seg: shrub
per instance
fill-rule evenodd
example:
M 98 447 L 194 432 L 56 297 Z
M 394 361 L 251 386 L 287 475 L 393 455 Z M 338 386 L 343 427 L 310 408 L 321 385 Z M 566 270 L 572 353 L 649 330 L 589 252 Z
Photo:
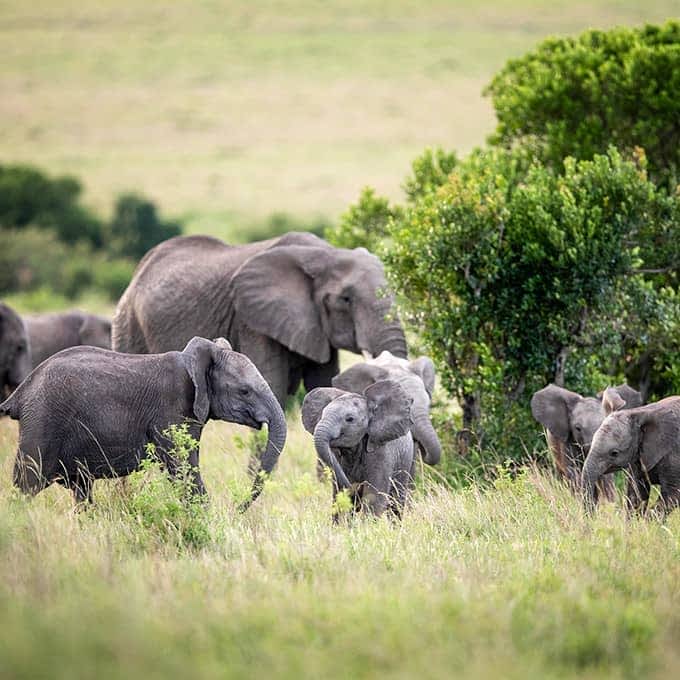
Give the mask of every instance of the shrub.
M 123 194 L 117 199 L 114 210 L 114 214 L 108 227 L 107 235 L 110 246 L 114 253 L 121 256 L 139 259 L 150 249 L 158 243 L 181 233 L 181 228 L 178 223 L 160 220 L 154 203 L 136 194 Z
M 127 513 L 140 530 L 136 532 L 136 539 L 146 547 L 165 544 L 195 549 L 205 547 L 211 540 L 208 512 L 204 499 L 196 496 L 189 456 L 200 445 L 188 432 L 188 425 L 172 425 L 161 433 L 173 444 L 162 456 L 151 443 L 147 447 L 147 457 L 141 461 L 140 469 L 130 475 L 131 493 L 127 501 Z M 174 478 L 169 478 L 161 459 L 172 455 L 178 462 L 177 472 Z
M 652 180 L 675 186 L 680 180 L 680 98 L 676 95 L 680 89 L 680 22 L 670 21 L 662 26 L 647 26 L 635 29 L 619 28 L 606 32 L 597 30 L 589 31 L 576 38 L 550 38 L 521 58 L 510 60 L 494 78 L 485 92 L 491 96 L 498 123 L 490 142 L 505 146 L 528 144 L 539 159 L 559 169 L 566 156 L 588 159 L 614 145 L 623 151 L 642 146 L 648 155 Z
M 565 160 L 562 176 L 537 163 L 527 168 L 524 154 L 499 150 L 478 151 L 457 166 L 444 185 L 407 208 L 402 219 L 393 221 L 388 230 L 389 248 L 382 252 L 405 315 L 419 328 L 427 348 L 438 363 L 444 385 L 463 405 L 464 445 L 476 442 L 494 447 L 504 456 L 521 459 L 536 441 L 536 429 L 528 416 L 528 400 L 532 392 L 552 380 L 563 384 L 566 377 L 571 388 L 587 390 L 609 370 L 612 357 L 621 356 L 620 319 L 638 314 L 627 303 L 634 299 L 630 291 L 643 284 L 643 274 L 638 273 L 650 251 L 647 240 L 652 233 L 678 234 L 677 201 L 662 194 L 646 177 L 644 169 L 613 150 L 590 161 Z
M 103 224 L 79 203 L 82 187 L 79 181 L 69 176 L 58 177 L 53 179 L 33 167 L 21 165 L 0 165 L 0 230 L 19 230 L 29 227 L 52 230 L 62 242 L 73 244 L 81 240 L 97 248 L 103 245 Z

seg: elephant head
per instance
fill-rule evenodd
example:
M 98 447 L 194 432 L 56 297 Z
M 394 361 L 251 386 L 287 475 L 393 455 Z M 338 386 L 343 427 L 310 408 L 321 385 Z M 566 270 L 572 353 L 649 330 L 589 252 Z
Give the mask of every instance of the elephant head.
M 82 322 L 78 330 L 81 344 L 98 347 L 107 348 L 111 348 L 111 321 L 105 318 L 90 314 L 84 314 Z
M 426 356 L 411 361 L 393 356 L 390 352 L 384 351 L 375 359 L 354 365 L 333 378 L 332 382 L 333 386 L 350 392 L 361 393 L 370 385 L 382 380 L 389 379 L 397 381 L 408 395 L 413 399 L 411 410 L 413 424 L 411 428 L 412 435 L 420 450 L 424 461 L 431 466 L 437 464 L 441 456 L 441 444 L 432 424 L 429 412 L 435 381 L 434 363 Z
M 268 439 L 265 451 L 261 457 L 261 472 L 270 473 L 276 464 L 285 443 L 287 432 L 285 417 L 281 407 L 265 380 L 255 366 L 245 355 L 232 350 L 231 345 L 222 337 L 212 342 L 201 337 L 193 337 L 181 354 L 186 369 L 194 385 L 193 413 L 198 422 L 204 423 L 210 418 L 247 425 L 259 429 L 266 423 L 268 427 Z M 257 475 L 249 503 L 258 496 L 262 488 L 262 475 Z
M 411 429 L 410 409 L 412 400 L 396 381 L 384 380 L 368 386 L 361 395 L 334 388 L 316 388 L 306 395 L 302 408 L 302 421 L 308 432 L 313 433 L 315 446 L 320 459 L 333 470 L 338 489 L 348 489 L 352 485 L 331 448 L 355 448 L 365 441 L 366 451 L 370 453 L 383 444 L 403 436 Z
M 533 417 L 548 430 L 548 438 L 552 448 L 558 451 L 555 456 L 558 469 L 566 477 L 577 483 L 580 470 L 574 469 L 575 464 L 579 469 L 589 450 L 593 437 L 606 415 L 603 402 L 600 398 L 586 397 L 552 384 L 534 393 L 531 402 L 531 409 Z M 630 408 L 641 404 L 641 396 L 637 391 L 624 384 L 607 390 L 610 399 L 614 397 L 622 402 L 625 407 Z M 571 460 L 564 460 L 563 446 L 568 447 Z
M 21 383 L 31 370 L 31 361 L 29 341 L 25 325 L 20 316 L 5 304 L 0 303 L 0 398 L 6 390 L 12 391 Z
M 351 250 L 331 247 L 323 240 L 313 236 L 291 233 L 279 239 L 275 245 L 251 257 L 236 271 L 231 281 L 235 310 L 253 330 L 275 340 L 294 352 L 323 365 L 330 361 L 332 349 L 345 349 L 356 353 L 365 352 L 376 355 L 386 348 L 398 356 L 406 356 L 406 345 L 402 327 L 392 310 L 393 296 L 388 293 L 383 268 L 379 259 L 362 248 Z
M 597 499 L 596 484 L 602 476 L 639 462 L 645 472 L 651 471 L 668 455 L 679 456 L 680 436 L 680 397 L 670 397 L 656 403 L 628 410 L 623 410 L 625 403 L 622 399 L 612 399 L 607 407 L 614 410 L 605 419 L 595 435 L 583 468 L 582 481 L 587 507 L 591 507 Z

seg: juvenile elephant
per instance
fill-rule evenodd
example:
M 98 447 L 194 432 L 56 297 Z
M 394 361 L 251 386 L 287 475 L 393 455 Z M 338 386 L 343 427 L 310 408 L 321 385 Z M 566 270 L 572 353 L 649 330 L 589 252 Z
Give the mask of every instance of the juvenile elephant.
M 406 342 L 398 319 L 389 316 L 393 298 L 385 292 L 386 282 L 381 262 L 362 247 L 354 250 L 335 248 L 313 234 L 292 232 L 275 239 L 233 247 L 213 238 L 203 236 L 177 237 L 161 243 L 146 254 L 138 266 L 133 279 L 120 300 L 113 321 L 113 349 L 124 352 L 145 353 L 180 349 L 193 335 L 226 337 L 235 349 L 247 355 L 260 370 L 280 402 L 295 392 L 301 379 L 308 390 L 318 386 L 330 386 L 332 377 L 338 373 L 338 349 L 376 354 L 386 349 L 397 356 L 406 357 Z
M 552 384 L 534 393 L 531 402 L 532 416 L 547 429 L 547 440 L 559 474 L 576 490 L 580 485 L 581 473 L 584 461 L 590 448 L 593 437 L 606 415 L 602 399 L 593 397 L 583 397 L 576 393 Z M 632 408 L 642 405 L 641 393 L 624 384 L 611 389 L 615 391 L 622 400 L 625 408 Z M 613 477 L 607 476 L 600 483 L 602 493 L 609 498 L 613 498 L 614 492 Z
M 20 316 L 11 308 L 0 301 L 0 399 L 13 390 L 21 383 L 31 370 L 30 345 L 25 325 Z
M 411 408 L 412 422 L 411 432 L 415 442 L 418 446 L 425 464 L 435 465 L 439 462 L 441 455 L 441 445 L 430 418 L 430 405 L 435 383 L 435 371 L 433 362 L 427 357 L 423 356 L 411 361 L 396 356 L 384 350 L 378 357 L 352 366 L 333 378 L 332 383 L 333 387 L 352 392 L 361 393 L 370 385 L 382 380 L 389 379 L 397 381 L 413 400 Z
M 632 473 L 628 490 L 628 501 L 633 508 L 642 509 L 648 501 L 650 484 L 659 484 L 663 512 L 669 512 L 680 503 L 680 397 L 674 396 L 649 405 L 627 410 L 620 410 L 623 406 L 621 401 L 613 403 L 611 412 L 596 432 L 582 472 L 582 481 L 587 506 L 591 507 L 598 498 L 597 483 L 604 475 L 628 466 Z
M 111 349 L 111 322 L 107 319 L 96 315 L 85 313 L 75 310 L 65 312 L 25 316 L 24 319 L 30 340 L 32 367 L 35 367 L 47 358 L 60 351 L 69 347 L 84 345 Z
M 302 408 L 302 419 L 305 429 L 314 435 L 315 448 L 319 457 L 333 472 L 333 499 L 341 489 L 352 492 L 356 509 L 364 508 L 374 515 L 381 515 L 387 508 L 400 517 L 413 480 L 413 442 L 410 432 L 410 413 L 411 399 L 399 384 L 391 380 L 384 380 L 367 387 L 361 395 L 334 388 L 316 388 L 306 395 Z
M 263 378 L 249 359 L 235 351 L 222 339 L 210 341 L 196 336 L 179 352 L 140 356 L 127 355 L 92 347 L 69 348 L 44 361 L 0 407 L 0 414 L 6 414 L 20 423 L 20 439 L 14 470 L 14 484 L 26 493 L 36 494 L 55 481 L 71 489 L 77 502 L 91 499 L 93 479 L 127 475 L 138 467 L 148 442 L 154 443 L 170 474 L 176 474 L 177 461 L 168 453 L 172 445 L 161 434 L 171 425 L 187 423 L 189 432 L 198 442 L 207 419 L 218 419 L 260 428 L 265 422 L 268 426 L 268 443 L 261 460 L 261 469 L 267 473 L 273 469 L 286 440 L 286 423 L 281 407 Z M 198 466 L 198 450 L 190 455 L 195 493 L 205 493 Z M 257 476 L 252 490 L 251 501 L 260 493 L 263 479 Z

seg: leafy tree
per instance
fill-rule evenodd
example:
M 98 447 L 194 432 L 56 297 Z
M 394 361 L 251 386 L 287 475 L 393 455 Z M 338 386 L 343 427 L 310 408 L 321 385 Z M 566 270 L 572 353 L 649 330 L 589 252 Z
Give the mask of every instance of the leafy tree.
M 494 149 L 476 152 L 457 166 L 440 189 L 427 193 L 387 227 L 390 247 L 382 252 L 407 318 L 411 318 L 439 365 L 445 386 L 463 405 L 463 445 L 468 446 L 475 434 L 506 454 L 520 459 L 534 429 L 526 413 L 531 392 L 552 380 L 563 384 L 569 357 L 569 387 L 587 389 L 610 371 L 613 358 L 621 356 L 623 336 L 616 328 L 621 318 L 636 317 L 635 292 L 645 285 L 645 259 L 654 253 L 647 240 L 656 233 L 680 238 L 676 197 L 669 197 L 648 180 L 641 165 L 626 160 L 614 149 L 589 161 L 565 160 L 562 175 L 536 162 L 528 167 L 523 153 Z M 653 286 L 646 285 L 653 304 L 658 295 Z M 677 312 L 673 299 L 666 300 Z
M 492 99 L 499 125 L 490 141 L 495 145 L 510 146 L 520 144 L 529 145 L 536 157 L 558 168 L 567 155 L 586 160 L 614 145 L 622 151 L 642 147 L 648 156 L 651 180 L 674 188 L 680 179 L 680 21 L 670 21 L 661 26 L 648 25 L 641 28 L 619 28 L 609 31 L 590 30 L 575 38 L 550 38 L 519 59 L 512 60 L 495 76 L 486 91 Z
M 154 203 L 136 194 L 125 194 L 120 196 L 116 202 L 112 219 L 109 226 L 108 233 L 111 246 L 118 255 L 140 259 L 151 248 L 162 241 L 180 234 L 182 229 L 178 223 L 160 220 Z

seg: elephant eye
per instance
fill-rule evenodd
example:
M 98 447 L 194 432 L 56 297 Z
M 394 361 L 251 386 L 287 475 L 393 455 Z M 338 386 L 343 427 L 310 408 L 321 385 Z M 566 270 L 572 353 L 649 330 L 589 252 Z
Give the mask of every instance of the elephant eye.
M 576 425 L 574 429 L 578 432 L 581 432 L 582 428 L 580 425 Z
M 354 416 L 349 415 L 345 417 L 346 422 L 352 423 L 350 422 L 354 422 Z
M 611 456 L 613 457 L 617 457 L 620 453 L 620 451 L 616 449 L 615 449 L 611 451 Z
M 245 396 L 246 395 L 250 392 L 250 388 L 248 386 L 244 386 L 239 389 L 240 394 Z
M 347 305 L 349 305 L 351 302 L 351 297 L 348 295 L 344 295 L 340 296 L 341 303 L 342 302 Z

